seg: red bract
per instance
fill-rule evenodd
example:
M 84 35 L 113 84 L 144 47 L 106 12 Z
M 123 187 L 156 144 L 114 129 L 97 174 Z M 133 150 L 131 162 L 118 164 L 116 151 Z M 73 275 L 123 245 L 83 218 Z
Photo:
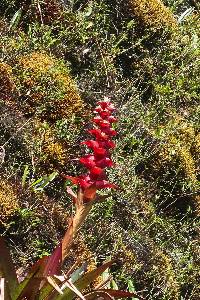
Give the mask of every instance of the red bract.
M 100 148 L 94 148 L 94 153 L 96 157 L 97 158 L 102 157 L 106 157 L 104 156 L 108 155 L 108 151 L 106 149 L 102 148 L 98 147 Z
M 104 158 L 96 162 L 96 166 L 100 167 L 101 168 L 112 167 L 113 165 L 113 163 L 111 159 L 107 157 Z
M 105 140 L 109 139 L 109 136 L 105 134 L 102 130 L 98 129 L 92 129 L 87 131 L 89 132 L 89 133 L 95 136 L 96 139 L 102 141 L 100 140 Z
M 99 147 L 99 143 L 97 141 L 93 140 L 87 140 L 89 141 L 84 141 L 80 143 L 83 144 L 84 144 L 88 146 L 88 148 L 95 149 L 93 148 L 98 148 Z
M 117 133 L 114 129 L 110 128 L 102 128 L 102 132 L 106 134 L 108 136 L 116 136 L 117 134 Z
M 110 188 L 114 188 L 115 189 L 118 187 L 116 185 L 108 182 L 109 181 L 103 180 L 99 180 L 101 181 L 97 181 L 95 182 L 97 189 Z
M 95 159 L 94 155 L 86 155 L 88 156 L 81 157 L 79 160 L 85 167 L 89 169 L 94 167 L 96 166 Z
M 108 122 L 112 123 L 117 122 L 117 119 L 113 116 L 108 116 L 107 119 Z
M 98 117 L 93 118 L 93 120 L 92 121 L 99 126 L 105 128 L 103 127 L 107 128 L 108 127 L 109 129 L 110 125 L 110 122 L 106 121 L 108 120 L 105 120 L 98 116 Z
M 114 111 L 115 109 L 114 105 L 109 101 L 100 101 L 97 103 L 103 110 L 106 109 L 110 111 Z
M 103 118 L 99 117 L 101 116 L 97 116 L 93 118 L 92 121 L 93 122 L 97 124 L 99 124 L 102 120 L 103 122 Z
M 105 140 L 105 141 L 100 142 L 100 146 L 104 148 L 110 149 L 111 148 L 115 148 L 115 143 L 113 141 L 109 140 Z
M 107 110 L 102 110 L 101 108 L 99 112 L 98 112 L 101 118 L 104 119 L 108 118 L 110 116 L 110 112 Z
M 115 109 L 114 105 L 107 99 L 104 101 L 99 101 L 97 106 L 93 111 L 98 114 L 91 121 L 96 125 L 91 129 L 87 131 L 95 138 L 80 143 L 87 146 L 93 153 L 83 156 L 79 160 L 88 170 L 88 174 L 82 175 L 76 177 L 66 176 L 73 184 L 78 185 L 84 190 L 86 190 L 91 187 L 98 189 L 109 188 L 117 188 L 114 184 L 108 182 L 106 177 L 105 168 L 114 166 L 113 162 L 110 157 L 111 156 L 110 149 L 115 148 L 115 143 L 110 139 L 118 133 L 110 126 L 118 120 L 111 114 Z
M 90 169 L 90 176 L 91 180 L 102 180 L 106 178 L 106 176 L 105 172 L 102 168 L 98 167 L 93 167 L 95 168 Z

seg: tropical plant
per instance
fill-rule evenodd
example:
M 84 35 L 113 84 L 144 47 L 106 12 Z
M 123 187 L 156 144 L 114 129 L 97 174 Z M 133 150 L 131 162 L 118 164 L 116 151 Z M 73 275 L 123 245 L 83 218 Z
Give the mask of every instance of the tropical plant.
M 63 267 L 65 261 L 72 246 L 72 242 L 77 234 L 79 229 L 85 220 L 94 203 L 106 198 L 108 196 L 101 196 L 97 194 L 97 190 L 104 188 L 115 188 L 115 185 L 110 183 L 106 180 L 105 168 L 113 165 L 110 155 L 109 149 L 116 147 L 110 137 L 116 135 L 116 131 L 111 128 L 111 124 L 117 120 L 110 113 L 116 109 L 106 98 L 105 101 L 100 101 L 95 111 L 99 115 L 94 118 L 95 128 L 88 131 L 97 139 L 82 142 L 94 151 L 93 155 L 92 153 L 80 158 L 80 162 L 89 170 L 88 174 L 76 177 L 64 176 L 78 186 L 78 191 L 77 196 L 70 187 L 67 190 L 72 197 L 75 205 L 75 215 L 70 218 L 67 230 L 62 240 L 57 246 L 50 256 L 45 256 L 37 261 L 26 274 L 24 277 L 18 276 L 13 264 L 10 254 L 3 239 L 0 239 L 0 294 L 2 300 L 22 300 L 20 299 L 41 300 L 45 299 L 52 300 L 73 299 L 77 297 L 81 299 L 113 299 L 130 297 L 135 296 L 135 293 L 117 290 L 105 289 L 108 279 L 92 291 L 86 290 L 94 280 L 108 268 L 112 265 L 114 261 L 109 261 L 89 272 L 86 272 L 86 267 L 84 263 L 79 269 L 75 270 L 77 264 L 67 268 Z

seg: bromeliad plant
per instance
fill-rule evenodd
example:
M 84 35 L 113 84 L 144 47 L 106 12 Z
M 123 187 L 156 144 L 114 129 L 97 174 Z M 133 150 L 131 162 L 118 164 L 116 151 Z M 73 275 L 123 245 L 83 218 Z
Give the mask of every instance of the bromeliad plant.
M 78 186 L 78 193 L 76 196 L 70 188 L 66 189 L 72 197 L 76 207 L 76 213 L 71 222 L 71 228 L 72 234 L 69 234 L 69 231 L 66 232 L 62 249 L 62 257 L 65 258 L 71 245 L 73 238 L 84 221 L 85 220 L 95 201 L 100 201 L 108 196 L 101 196 L 97 194 L 97 190 L 107 188 L 116 188 L 116 186 L 108 181 L 105 171 L 105 168 L 113 166 L 113 162 L 111 159 L 111 155 L 110 150 L 114 148 L 115 144 L 111 138 L 117 134 L 115 130 L 110 126 L 118 120 L 111 114 L 115 109 L 114 105 L 106 97 L 104 101 L 100 101 L 94 111 L 96 116 L 91 120 L 95 127 L 87 131 L 95 138 L 83 142 L 80 144 L 86 145 L 93 152 L 80 158 L 79 161 L 85 166 L 88 171 L 87 173 L 76 177 L 62 175 L 67 179 L 70 180 L 73 184 Z
M 110 151 L 115 145 L 111 138 L 116 135 L 116 131 L 112 129 L 112 123 L 116 122 L 116 118 L 111 114 L 115 109 L 112 103 L 106 97 L 105 101 L 100 101 L 94 111 L 96 115 L 92 120 L 94 127 L 88 131 L 94 138 L 81 143 L 92 149 L 92 153 L 80 158 L 80 162 L 86 167 L 88 171 L 85 175 L 81 175 L 76 177 L 68 176 L 64 176 L 78 187 L 77 196 L 70 187 L 66 190 L 72 196 L 75 207 L 75 215 L 70 219 L 68 228 L 62 240 L 50 256 L 46 256 L 36 262 L 24 278 L 18 278 L 11 257 L 3 239 L 0 237 L 0 300 L 20 300 L 24 299 L 33 300 L 44 300 L 99 299 L 114 299 L 132 297 L 136 296 L 138 299 L 142 299 L 133 293 L 117 290 L 105 289 L 106 283 L 104 282 L 97 288 L 92 291 L 85 293 L 86 288 L 113 263 L 113 261 L 107 262 L 94 270 L 89 272 L 85 271 L 85 264 L 77 270 L 75 270 L 76 264 L 68 270 L 63 269 L 63 264 L 67 256 L 72 245 L 73 240 L 95 202 L 108 197 L 98 195 L 97 190 L 107 188 L 115 188 L 116 186 L 108 181 L 105 171 L 105 168 L 113 166 Z

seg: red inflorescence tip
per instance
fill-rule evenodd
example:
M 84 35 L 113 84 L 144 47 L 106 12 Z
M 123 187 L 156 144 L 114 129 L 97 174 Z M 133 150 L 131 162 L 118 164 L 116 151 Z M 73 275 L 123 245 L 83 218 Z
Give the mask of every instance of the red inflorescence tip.
M 107 181 L 106 173 L 105 172 L 105 168 L 114 166 L 114 164 L 110 157 L 111 155 L 109 150 L 115 148 L 115 143 L 110 139 L 118 133 L 112 128 L 111 129 L 111 124 L 118 120 L 111 114 L 115 109 L 114 105 L 110 102 L 108 98 L 105 98 L 105 101 L 99 101 L 97 106 L 93 111 L 98 114 L 92 120 L 96 127 L 87 131 L 95 137 L 89 140 L 84 141 L 80 143 L 85 145 L 92 150 L 92 153 L 84 156 L 79 159 L 80 163 L 81 163 L 88 169 L 88 173 L 77 177 L 65 176 L 65 178 L 69 179 L 73 184 L 78 185 L 84 190 L 89 187 L 93 186 L 97 189 L 110 188 L 116 188 L 115 185 Z

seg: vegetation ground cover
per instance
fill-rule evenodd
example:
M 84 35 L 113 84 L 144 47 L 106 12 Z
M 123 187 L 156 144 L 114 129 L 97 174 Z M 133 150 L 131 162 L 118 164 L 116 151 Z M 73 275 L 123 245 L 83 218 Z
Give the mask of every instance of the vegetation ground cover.
M 93 208 L 74 247 L 84 248 L 94 256 L 97 264 L 110 257 L 120 257 L 121 261 L 111 271 L 117 285 L 124 288 L 132 287 L 146 299 L 198 299 L 200 292 L 199 280 L 200 272 L 199 224 L 200 204 L 199 184 L 200 136 L 199 74 L 200 62 L 198 4 L 194 1 L 150 1 L 147 8 L 144 1 L 111 1 L 57 1 L 53 0 L 37 1 L 4 1 L 0 5 L 0 105 L 1 159 L 0 170 L 1 176 L 0 193 L 0 231 L 10 246 L 17 266 L 21 267 L 50 252 L 58 242 L 65 230 L 66 222 L 72 211 L 71 199 L 67 195 L 65 189 L 70 182 L 64 180 L 61 174 L 77 175 L 83 171 L 75 159 L 83 154 L 84 148 L 79 145 L 87 136 L 86 132 L 93 109 L 98 101 L 107 96 L 116 104 L 118 117 L 116 147 L 114 158 L 116 167 L 109 170 L 109 179 L 120 187 L 106 201 L 98 204 Z M 190 8 L 189 14 L 180 21 L 181 15 Z

